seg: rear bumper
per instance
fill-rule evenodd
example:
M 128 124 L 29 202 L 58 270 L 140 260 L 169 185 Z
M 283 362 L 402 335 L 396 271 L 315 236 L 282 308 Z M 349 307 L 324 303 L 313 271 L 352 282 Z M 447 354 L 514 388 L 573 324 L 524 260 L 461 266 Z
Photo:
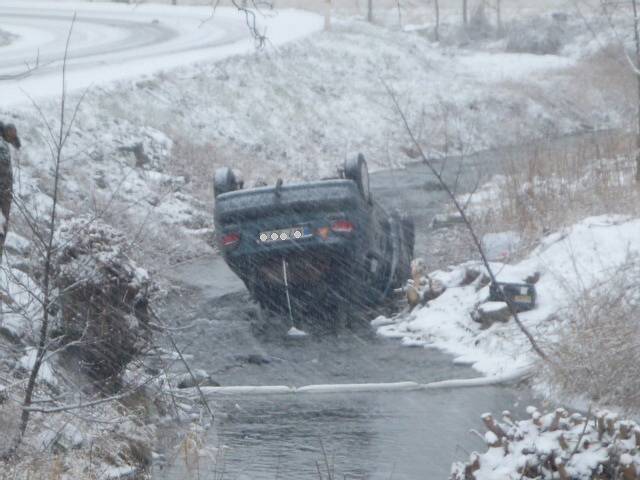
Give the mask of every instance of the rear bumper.
M 257 253 L 241 255 L 226 254 L 225 258 L 232 270 L 243 279 L 250 289 L 252 284 L 262 283 L 273 285 L 284 285 L 283 260 L 286 264 L 288 284 L 293 288 L 300 286 L 310 288 L 315 282 L 335 281 L 339 278 L 349 274 L 358 264 L 357 252 L 351 242 L 330 242 L 320 245 L 314 245 L 303 248 L 289 246 L 285 248 L 273 248 Z

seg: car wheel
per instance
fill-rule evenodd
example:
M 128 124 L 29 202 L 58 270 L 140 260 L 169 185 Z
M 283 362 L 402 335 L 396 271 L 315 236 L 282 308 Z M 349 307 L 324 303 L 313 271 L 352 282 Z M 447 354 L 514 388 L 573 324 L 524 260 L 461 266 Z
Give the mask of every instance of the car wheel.
M 238 183 L 235 175 L 233 171 L 228 167 L 217 168 L 214 175 L 214 196 L 216 197 L 224 193 L 230 192 L 238 189 Z
M 345 161 L 344 170 L 345 178 L 354 181 L 358 187 L 359 191 L 367 203 L 370 199 L 370 182 L 367 164 L 363 154 L 361 153 L 355 158 L 350 158 Z

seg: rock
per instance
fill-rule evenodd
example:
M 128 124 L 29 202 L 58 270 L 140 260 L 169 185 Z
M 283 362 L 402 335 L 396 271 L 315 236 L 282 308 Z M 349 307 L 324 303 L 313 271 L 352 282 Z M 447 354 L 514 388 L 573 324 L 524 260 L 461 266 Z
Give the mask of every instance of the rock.
M 440 214 L 435 216 L 431 223 L 431 228 L 433 229 L 446 228 L 457 225 L 463 224 L 464 222 L 463 218 L 458 214 Z
M 525 283 L 535 285 L 539 281 L 541 276 L 540 272 L 535 272 L 535 273 L 529 276 L 525 279 Z
M 427 277 L 427 288 L 423 291 L 422 296 L 422 303 L 424 304 L 427 302 L 435 299 L 442 295 L 446 291 L 446 287 L 440 282 L 436 280 L 432 280 L 431 278 Z
M 427 181 L 426 181 L 424 185 L 424 189 L 429 192 L 436 191 L 440 191 L 444 190 L 444 188 L 442 184 L 436 181 L 431 180 Z
M 472 316 L 475 321 L 481 323 L 483 329 L 488 328 L 496 322 L 506 323 L 511 319 L 511 314 L 508 306 L 506 302 L 487 302 L 480 305 L 473 314 Z
M 97 188 L 102 189 L 106 189 L 108 186 L 106 181 L 104 172 L 100 171 L 99 171 L 97 172 L 96 172 L 93 179 L 95 184 Z
M 193 370 L 191 376 L 189 373 L 185 373 L 179 376 L 177 386 L 179 389 L 192 388 L 196 386 L 221 386 L 218 382 L 214 381 L 206 371 L 200 369 L 196 370 Z
M 58 432 L 56 432 L 53 438 L 49 439 L 49 445 L 54 453 L 63 453 L 73 449 L 79 449 L 83 447 L 86 441 L 85 435 L 77 428 L 70 423 L 68 423 Z M 48 445 L 42 445 L 46 447 Z
M 5 250 L 13 255 L 26 256 L 28 255 L 31 247 L 31 242 L 25 238 L 19 235 L 12 231 L 9 231 L 6 237 L 4 247 Z
M 263 365 L 271 363 L 269 359 L 268 360 L 265 356 L 258 354 L 249 354 L 247 358 L 247 363 L 257 365 Z
M 124 153 L 133 153 L 135 160 L 135 165 L 137 168 L 141 168 L 150 163 L 151 163 L 151 160 L 145 151 L 143 143 L 139 142 L 131 146 L 121 147 L 118 150 Z

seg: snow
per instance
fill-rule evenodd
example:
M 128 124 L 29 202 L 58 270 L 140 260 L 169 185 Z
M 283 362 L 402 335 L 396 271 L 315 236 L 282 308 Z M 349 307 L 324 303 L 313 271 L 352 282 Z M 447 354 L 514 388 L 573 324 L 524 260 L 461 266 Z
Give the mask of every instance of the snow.
M 507 261 L 511 255 L 515 252 L 521 241 L 521 237 L 518 232 L 510 231 L 508 232 L 490 233 L 483 236 L 482 239 L 482 244 L 488 259 L 491 261 Z
M 0 74 L 14 74 L 23 71 L 25 60 L 34 64 L 37 56 L 42 67 L 25 78 L 3 83 L 0 100 L 4 105 L 29 102 L 29 97 L 39 99 L 59 93 L 58 71 L 72 17 L 78 15 L 74 26 L 69 61 L 68 84 L 74 91 L 127 78 L 140 77 L 154 72 L 205 61 L 209 62 L 252 51 L 255 47 L 243 14 L 232 8 L 217 8 L 214 15 L 211 7 L 192 7 L 140 4 L 134 6 L 110 3 L 13 1 L 3 1 L 0 7 L 0 26 L 20 38 L 2 48 L 3 62 Z M 305 11 L 280 10 L 270 15 L 257 17 L 260 31 L 269 31 L 269 43 L 274 47 L 307 35 L 322 28 L 323 18 Z
M 31 247 L 31 243 L 29 240 L 10 230 L 7 235 L 5 240 L 4 247 L 6 249 L 18 253 L 22 255 L 26 255 Z M 0 211 L 0 228 L 2 225 L 2 221 L 3 217 Z
M 38 374 L 38 378 L 42 381 L 52 386 L 56 386 L 58 382 L 53 370 L 49 362 L 45 361 L 41 365 Z M 29 372 L 32 370 L 37 358 L 37 349 L 29 346 L 26 350 L 25 355 L 20 359 L 18 363 L 21 368 Z
M 484 303 L 479 307 L 483 312 L 488 313 L 500 311 L 504 309 L 507 305 L 505 302 L 496 302 L 491 301 Z
M 632 256 L 640 254 L 640 246 L 637 241 L 640 235 L 640 219 L 611 215 L 588 218 L 565 230 L 545 237 L 526 259 L 514 265 L 493 263 L 492 267 L 498 274 L 498 280 L 523 282 L 525 278 L 539 271 L 541 277 L 536 286 L 538 296 L 536 309 L 519 314 L 522 323 L 538 338 L 552 338 L 559 325 L 553 316 L 570 305 L 573 298 L 581 291 L 602 283 Z M 386 337 L 408 339 L 411 343 L 421 339 L 427 346 L 440 348 L 473 365 L 476 370 L 488 375 L 501 375 L 527 368 L 536 359 L 526 339 L 513 321 L 503 324 L 495 324 L 484 331 L 469 315 L 480 305 L 484 308 L 498 308 L 498 304 L 486 304 L 488 297 L 488 286 L 476 291 L 475 285 L 463 286 L 459 284 L 467 269 L 484 270 L 482 264 L 471 262 L 453 268 L 449 271 L 433 273 L 433 277 L 441 280 L 448 288 L 443 294 L 424 307 L 416 309 L 409 315 L 400 316 L 392 323 L 377 327 L 378 334 Z
M 292 326 L 287 333 L 288 338 L 289 337 L 296 338 L 303 338 L 307 336 L 307 333 L 297 328 Z
M 216 167 L 228 165 L 245 173 L 246 182 L 319 178 L 333 175 L 346 156 L 363 151 L 372 170 L 401 166 L 411 160 L 403 150 L 408 143 L 379 79 L 383 78 L 402 98 L 412 119 L 424 112 L 425 150 L 436 158 L 445 151 L 465 153 L 544 135 L 552 129 L 556 134 L 575 132 L 587 125 L 622 125 L 619 107 L 600 96 L 601 87 L 582 82 L 578 97 L 572 70 L 579 57 L 546 56 L 465 49 L 434 44 L 419 34 L 396 31 L 353 20 L 335 19 L 331 32 L 320 32 L 322 17 L 307 12 L 281 11 L 267 17 L 269 41 L 264 51 L 255 52 L 242 17 L 221 8 L 213 19 L 201 25 L 211 12 L 210 8 L 144 4 L 136 5 L 65 2 L 24 3 L 13 0 L 0 7 L 27 17 L 0 17 L 0 29 L 31 28 L 9 46 L 0 48 L 7 61 L 0 73 L 17 66 L 8 60 L 21 58 L 40 47 L 43 60 L 60 52 L 67 33 L 69 13 L 77 6 L 79 18 L 72 41 L 73 67 L 67 80 L 71 106 L 89 79 L 94 82 L 81 106 L 64 155 L 61 212 L 68 216 L 80 213 L 104 215 L 115 226 L 134 235 L 136 254 L 171 263 L 210 252 L 209 244 L 213 232 L 211 178 Z M 58 60 L 23 80 L 3 83 L 3 116 L 11 116 L 22 134 L 20 195 L 30 208 L 45 216 L 50 207 L 49 188 L 50 155 L 42 134 L 45 128 L 26 96 L 15 88 L 53 99 L 40 102 L 47 119 L 57 118 L 60 71 Z M 38 5 L 52 20 L 29 18 L 33 5 Z M 149 162 L 141 165 L 133 150 L 139 143 Z M 244 55 L 226 56 L 226 49 L 242 44 Z M 103 50 L 118 45 L 118 54 L 105 55 Z M 82 18 L 104 19 L 99 26 Z M 455 138 L 457 145 L 446 145 L 445 138 Z M 519 121 L 504 123 L 516 113 Z
M 121 466 L 119 467 L 110 467 L 106 469 L 103 473 L 105 479 L 111 479 L 115 480 L 125 478 L 132 478 L 137 472 L 137 468 L 132 467 L 128 466 Z

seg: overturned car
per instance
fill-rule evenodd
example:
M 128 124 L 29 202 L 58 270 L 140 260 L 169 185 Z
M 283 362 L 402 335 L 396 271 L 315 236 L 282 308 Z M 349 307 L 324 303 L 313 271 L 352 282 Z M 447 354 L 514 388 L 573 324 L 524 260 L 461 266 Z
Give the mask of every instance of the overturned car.
M 305 183 L 285 184 L 280 180 L 273 186 L 245 189 L 230 168 L 217 169 L 214 179 L 216 238 L 227 264 L 243 281 L 254 298 L 265 309 L 278 312 L 288 309 L 330 313 L 350 307 L 365 308 L 382 303 L 396 287 L 400 287 L 409 276 L 414 244 L 414 226 L 411 219 L 396 212 L 390 213 L 377 203 L 370 191 L 367 165 L 363 155 L 345 162 L 338 178 Z

